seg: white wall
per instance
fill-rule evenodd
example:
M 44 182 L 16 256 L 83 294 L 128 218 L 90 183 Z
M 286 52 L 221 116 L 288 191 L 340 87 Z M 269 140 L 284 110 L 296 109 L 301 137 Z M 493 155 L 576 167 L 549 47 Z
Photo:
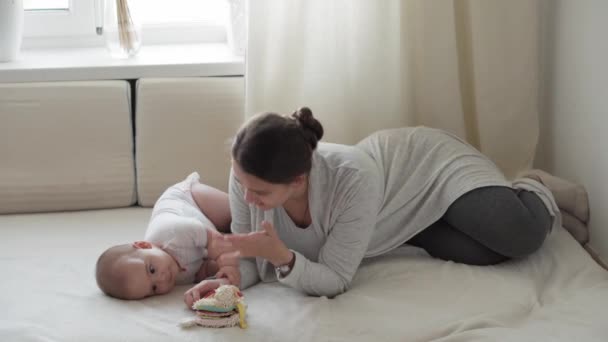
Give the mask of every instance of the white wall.
M 608 260 L 608 67 L 608 0 L 548 0 L 543 4 L 544 22 L 544 35 L 541 62 L 544 74 L 541 104 L 541 135 L 536 163 L 538 167 L 546 169 L 561 177 L 579 182 L 586 186 L 590 196 L 591 210 L 591 246 L 598 252 L 604 261 Z

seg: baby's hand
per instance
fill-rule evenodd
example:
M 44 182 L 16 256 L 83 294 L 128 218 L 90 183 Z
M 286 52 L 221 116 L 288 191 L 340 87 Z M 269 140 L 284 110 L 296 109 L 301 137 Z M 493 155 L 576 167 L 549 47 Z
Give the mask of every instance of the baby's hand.
M 228 279 L 223 278 L 221 279 L 212 279 L 204 280 L 190 289 L 184 293 L 184 302 L 188 308 L 192 309 L 192 305 L 210 291 L 217 289 L 220 285 L 228 285 L 229 283 Z
M 219 269 L 217 262 L 214 260 L 206 259 L 202 264 L 195 276 L 195 282 L 199 282 L 217 273 Z
M 240 270 L 238 266 L 224 266 L 217 272 L 216 277 L 219 279 L 225 279 L 227 278 L 230 282 L 230 284 L 240 287 Z
M 207 232 L 207 257 L 214 260 L 218 258 L 221 254 L 233 252 L 235 250 L 230 242 L 223 238 L 223 235 L 215 230 L 208 227 Z

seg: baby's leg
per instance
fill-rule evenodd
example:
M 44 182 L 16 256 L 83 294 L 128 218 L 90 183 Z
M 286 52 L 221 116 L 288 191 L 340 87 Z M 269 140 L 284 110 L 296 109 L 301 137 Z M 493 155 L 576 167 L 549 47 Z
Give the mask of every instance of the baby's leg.
M 230 230 L 231 217 L 228 194 L 222 191 L 207 185 L 198 183 L 192 185 L 191 192 L 193 197 L 198 206 L 203 213 L 216 227 L 220 232 L 229 232 Z

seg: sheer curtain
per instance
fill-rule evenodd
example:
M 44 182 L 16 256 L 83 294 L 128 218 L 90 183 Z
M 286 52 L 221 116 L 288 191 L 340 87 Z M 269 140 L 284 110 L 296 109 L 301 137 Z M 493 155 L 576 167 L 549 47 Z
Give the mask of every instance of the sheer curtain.
M 354 143 L 377 129 L 405 126 L 424 125 L 445 129 L 461 136 L 494 160 L 509 177 L 532 163 L 538 136 L 538 69 L 539 3 L 534 0 L 255 0 L 248 3 L 248 31 L 246 81 L 246 113 L 250 115 L 263 111 L 289 113 L 299 106 L 309 106 L 326 127 L 326 142 Z

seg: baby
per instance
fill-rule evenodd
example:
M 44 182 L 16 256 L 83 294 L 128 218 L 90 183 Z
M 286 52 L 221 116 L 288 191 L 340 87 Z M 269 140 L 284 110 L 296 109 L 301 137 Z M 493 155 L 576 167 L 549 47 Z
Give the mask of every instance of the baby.
M 238 259 L 228 257 L 233 250 L 230 245 L 215 228 L 225 231 L 229 231 L 230 215 L 227 193 L 199 183 L 199 175 L 193 172 L 185 180 L 170 187 L 163 193 L 154 206 L 144 240 L 112 247 L 103 252 L 96 263 L 96 278 L 99 288 L 106 294 L 112 297 L 131 300 L 169 293 L 176 284 L 193 284 L 217 274 L 228 279 L 221 282 L 239 286 Z

